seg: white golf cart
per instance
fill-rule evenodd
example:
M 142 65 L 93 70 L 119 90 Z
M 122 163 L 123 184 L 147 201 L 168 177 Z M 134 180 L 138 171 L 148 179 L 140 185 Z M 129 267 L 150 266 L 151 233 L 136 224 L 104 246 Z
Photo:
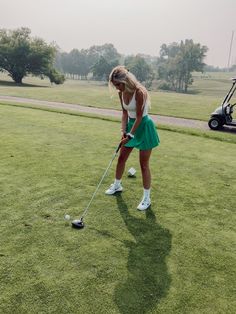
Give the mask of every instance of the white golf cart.
M 230 105 L 230 101 L 236 89 L 236 78 L 232 78 L 233 85 L 225 97 L 221 106 L 216 109 L 211 115 L 211 117 L 208 122 L 209 127 L 214 130 L 217 130 L 221 128 L 225 125 L 231 126 L 235 126 L 236 128 L 236 121 L 232 116 L 236 103 Z

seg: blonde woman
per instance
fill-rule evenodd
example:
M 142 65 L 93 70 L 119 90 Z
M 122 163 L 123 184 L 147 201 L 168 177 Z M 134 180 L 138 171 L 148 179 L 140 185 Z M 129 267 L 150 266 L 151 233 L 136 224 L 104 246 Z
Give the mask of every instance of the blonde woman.
M 159 137 L 152 119 L 148 116 L 149 97 L 146 88 L 137 80 L 133 74 L 128 71 L 124 66 L 117 66 L 111 71 L 109 78 L 109 84 L 117 89 L 122 109 L 121 131 L 122 135 L 121 141 L 122 145 L 116 168 L 115 181 L 105 193 L 108 195 L 114 194 L 123 190 L 121 183 L 121 179 L 125 169 L 125 165 L 128 158 L 134 147 L 140 150 L 139 158 L 142 175 L 143 187 L 144 191 L 142 200 L 136 209 L 141 210 L 146 210 L 151 204 L 150 190 L 151 188 L 151 174 L 149 166 L 149 162 L 151 154 L 153 148 L 159 145 Z

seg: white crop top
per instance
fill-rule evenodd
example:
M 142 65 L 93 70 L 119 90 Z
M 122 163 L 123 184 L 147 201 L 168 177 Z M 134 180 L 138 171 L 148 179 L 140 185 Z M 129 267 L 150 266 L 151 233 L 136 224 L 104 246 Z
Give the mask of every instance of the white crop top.
M 122 95 L 122 104 L 124 109 L 127 110 L 128 114 L 129 117 L 132 118 L 136 118 L 136 108 L 135 91 L 133 95 L 133 96 L 128 105 L 125 104 L 123 96 L 123 92 Z M 147 100 L 144 105 L 143 115 L 142 115 L 143 117 L 147 115 L 148 113 L 148 109 Z

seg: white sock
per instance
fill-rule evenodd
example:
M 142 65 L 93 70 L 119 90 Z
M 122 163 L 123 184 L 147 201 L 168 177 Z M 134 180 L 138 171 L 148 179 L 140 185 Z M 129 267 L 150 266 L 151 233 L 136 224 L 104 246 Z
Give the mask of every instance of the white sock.
M 116 186 L 120 186 L 121 184 L 121 180 L 115 179 L 114 183 L 115 185 Z
M 144 193 L 143 194 L 144 198 L 149 199 L 150 199 L 150 193 L 151 189 L 144 189 Z

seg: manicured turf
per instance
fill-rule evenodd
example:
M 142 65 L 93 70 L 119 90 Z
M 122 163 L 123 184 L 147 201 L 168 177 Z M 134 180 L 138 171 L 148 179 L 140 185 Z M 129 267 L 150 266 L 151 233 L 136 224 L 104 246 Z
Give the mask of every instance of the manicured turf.
M 190 89 L 190 93 L 186 94 L 158 91 L 154 91 L 150 92 L 152 104 L 150 111 L 151 113 L 165 115 L 208 121 L 210 115 L 221 103 L 226 93 L 231 87 L 230 76 L 236 76 L 234 73 L 224 73 L 224 77 L 220 72 L 219 76 L 215 75 L 207 78 L 196 76 L 193 86 Z M 115 90 L 112 99 L 108 88 L 105 83 L 78 81 L 67 80 L 63 85 L 55 86 L 51 86 L 47 80 L 41 80 L 37 78 L 26 78 L 24 86 L 17 86 L 5 75 L 0 75 L 0 94 L 30 98 L 64 102 L 104 108 L 110 108 L 120 110 L 120 105 Z M 236 101 L 232 99 L 233 103 Z
M 80 231 L 72 229 L 63 218 L 66 213 L 77 218 L 88 202 L 108 163 L 119 140 L 119 124 L 102 120 L 10 106 L 0 106 L 0 187 L 1 191 L 0 208 L 0 288 L 0 313 L 102 313 L 210 313 L 234 313 L 235 261 L 235 223 L 234 219 L 236 186 L 234 173 L 235 167 L 235 144 L 201 137 L 160 130 L 161 146 L 153 151 L 151 163 L 153 177 L 152 208 L 145 213 L 138 212 L 136 208 L 142 193 L 140 172 L 138 162 L 138 153 L 134 150 L 126 169 L 132 166 L 139 170 L 135 179 L 123 178 L 124 192 L 116 197 L 106 197 L 103 192 L 113 179 L 115 163 L 96 197 L 86 218 L 86 228 Z

